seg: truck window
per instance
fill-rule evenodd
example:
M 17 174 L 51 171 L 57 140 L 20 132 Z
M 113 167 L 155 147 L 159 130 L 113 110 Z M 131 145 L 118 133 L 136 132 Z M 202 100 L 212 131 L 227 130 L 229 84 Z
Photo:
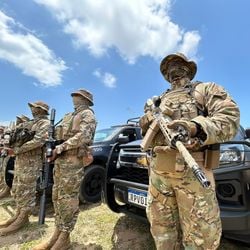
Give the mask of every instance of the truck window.
M 126 129 L 122 131 L 119 135 L 120 137 L 120 135 L 123 136 L 128 136 L 129 140 L 129 142 L 136 140 L 136 131 L 133 129 Z
M 118 132 L 119 128 L 117 128 L 113 127 L 115 128 L 111 128 L 105 129 L 97 130 L 94 137 L 94 142 L 102 142 L 111 140 L 116 133 Z

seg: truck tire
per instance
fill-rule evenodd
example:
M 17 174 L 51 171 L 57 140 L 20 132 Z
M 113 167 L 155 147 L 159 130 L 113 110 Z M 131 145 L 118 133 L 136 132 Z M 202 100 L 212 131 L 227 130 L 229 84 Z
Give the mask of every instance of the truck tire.
M 80 189 L 79 198 L 82 203 L 89 202 L 93 203 L 98 202 L 101 200 L 102 193 L 104 182 L 105 171 L 103 166 L 99 165 L 91 165 L 84 169 L 84 176 L 80 184 Z

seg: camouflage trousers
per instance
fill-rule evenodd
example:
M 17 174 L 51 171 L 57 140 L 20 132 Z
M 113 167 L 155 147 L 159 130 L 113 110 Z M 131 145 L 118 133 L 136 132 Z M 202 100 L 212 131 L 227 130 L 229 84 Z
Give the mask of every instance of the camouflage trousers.
M 35 206 L 36 202 L 36 192 L 37 180 L 39 176 L 39 170 L 42 166 L 43 162 L 41 149 L 39 149 L 30 151 L 20 154 L 16 156 L 15 169 L 14 175 L 15 175 L 13 182 L 12 193 L 13 198 L 15 199 L 17 208 L 21 208 L 30 209 L 30 210 Z
M 77 158 L 77 150 L 70 150 L 65 152 L 56 159 L 54 169 L 54 179 L 53 192 L 52 196 L 55 213 L 55 223 L 57 228 L 61 231 L 70 232 L 73 230 L 76 223 L 79 212 L 79 191 L 80 183 L 84 173 L 83 166 L 83 162 L 82 158 Z
M 5 156 L 7 157 L 0 157 L 0 192 L 4 190 L 8 187 L 5 181 L 5 177 L 6 169 L 8 162 L 10 158 L 10 156 Z
M 167 250 L 178 249 L 192 249 L 213 250 L 218 248 L 220 242 L 221 232 L 221 223 L 218 204 L 216 198 L 214 185 L 207 189 L 203 188 L 193 175 L 192 171 L 188 169 L 181 173 L 182 177 L 175 178 L 173 173 L 161 172 L 161 173 L 154 171 L 151 168 L 147 211 L 147 215 L 151 225 L 151 232 L 154 238 L 156 246 L 158 250 L 169 249 Z

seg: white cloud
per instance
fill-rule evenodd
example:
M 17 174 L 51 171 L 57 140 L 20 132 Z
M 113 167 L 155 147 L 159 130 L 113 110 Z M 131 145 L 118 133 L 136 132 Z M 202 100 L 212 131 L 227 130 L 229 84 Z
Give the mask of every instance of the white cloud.
M 45 86 L 55 86 L 61 84 L 62 80 L 62 72 L 67 69 L 65 62 L 61 59 L 56 57 L 52 51 L 39 39 L 26 29 L 22 28 L 23 26 L 10 17 L 5 14 L 0 10 L 0 60 L 3 60 L 15 65 L 17 68 L 21 69 L 22 73 L 28 76 L 36 78 L 39 83 Z
M 102 81 L 106 87 L 111 88 L 115 88 L 116 86 L 116 81 L 117 81 L 116 77 L 112 74 L 108 72 L 103 72 L 99 69 L 97 69 L 93 72 L 93 76 L 94 75 Z
M 64 32 L 71 35 L 75 46 L 79 48 L 83 47 L 89 50 L 92 55 L 99 56 L 103 56 L 110 48 L 114 48 L 122 57 L 130 63 L 134 63 L 139 56 L 149 56 L 158 59 L 166 55 L 177 51 L 184 52 L 189 56 L 196 52 L 201 37 L 197 31 L 185 31 L 172 21 L 169 15 L 172 0 L 116 0 L 112 1 L 102 0 L 59 0 L 33 0 L 39 4 L 46 6 L 63 26 Z

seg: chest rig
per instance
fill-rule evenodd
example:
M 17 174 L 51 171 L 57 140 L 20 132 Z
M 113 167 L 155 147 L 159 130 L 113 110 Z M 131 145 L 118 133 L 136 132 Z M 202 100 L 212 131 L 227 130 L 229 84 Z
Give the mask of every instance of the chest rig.
M 197 107 L 199 106 L 199 105 L 193 96 L 193 92 L 198 83 L 192 83 L 194 84 L 189 84 L 182 88 L 180 88 L 176 90 L 169 90 L 165 92 L 161 98 L 161 102 L 160 107 L 163 113 L 169 116 L 174 120 L 178 119 L 189 120 L 190 120 L 196 117 L 201 114 L 201 109 Z
M 67 140 L 73 136 L 78 132 L 80 131 L 80 124 L 82 120 L 83 113 L 88 110 L 89 110 L 92 112 L 94 111 L 88 107 L 88 108 L 81 109 L 77 111 L 70 113 L 66 114 L 63 119 L 61 123 L 61 124 L 56 127 L 56 140 L 63 141 Z
M 163 114 L 170 117 L 173 120 L 187 120 L 189 121 L 200 115 L 205 117 L 208 115 L 205 106 L 204 108 L 194 96 L 194 92 L 197 85 L 202 82 L 193 82 L 195 83 L 190 83 L 183 87 L 176 90 L 167 90 L 161 97 L 161 101 L 160 108 Z M 200 149 L 199 152 L 193 152 L 191 153 L 193 157 L 199 165 L 209 169 L 216 168 L 219 164 L 219 147 L 218 143 L 213 145 L 205 146 Z M 170 152 L 172 153 L 158 155 L 155 163 L 157 170 L 166 170 L 166 162 L 168 162 L 167 167 L 169 169 L 173 169 L 174 175 L 175 175 L 177 170 L 181 172 L 184 168 L 185 164 L 182 157 L 180 156 L 178 152 Z M 165 143 L 165 139 L 160 130 L 155 138 L 154 145 L 152 146 L 163 146 Z
M 193 94 L 195 87 L 201 82 L 196 82 L 194 83 L 190 83 L 183 87 L 175 90 L 168 90 L 164 93 L 161 96 L 161 101 L 160 108 L 163 114 L 170 117 L 173 120 L 181 119 L 190 121 L 192 119 L 200 115 L 206 116 L 206 112 L 204 110 L 194 97 Z M 165 141 L 164 137 L 160 131 L 159 131 L 154 141 L 154 146 L 158 145 L 160 146 L 164 145 Z

